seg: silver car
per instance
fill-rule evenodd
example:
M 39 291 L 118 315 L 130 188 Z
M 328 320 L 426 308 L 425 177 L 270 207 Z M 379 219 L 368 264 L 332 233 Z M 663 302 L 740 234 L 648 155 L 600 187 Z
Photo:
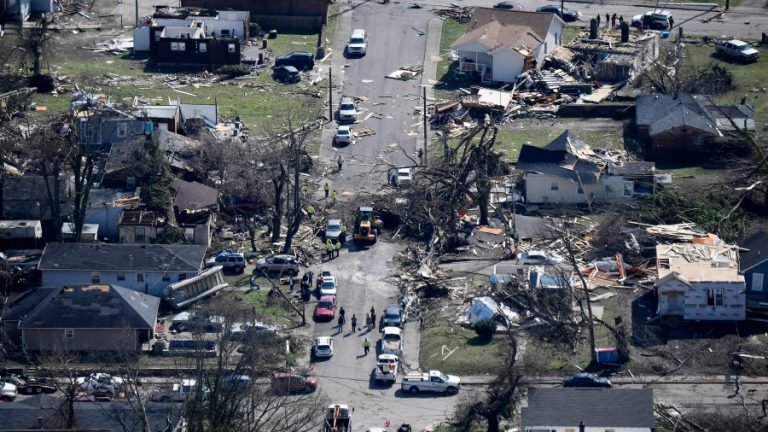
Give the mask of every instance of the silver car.
M 335 241 L 339 239 L 341 235 L 342 231 L 342 221 L 339 219 L 329 219 L 326 224 L 325 232 L 324 233 L 325 239 L 329 239 Z
M 274 255 L 269 257 L 260 259 L 256 262 L 256 268 L 254 271 L 255 274 L 262 274 L 277 273 L 281 275 L 289 275 L 296 276 L 299 272 L 299 258 L 293 255 Z
M 357 112 L 355 104 L 353 98 L 349 97 L 342 97 L 340 102 L 339 109 L 338 117 L 340 122 L 347 123 L 352 123 L 356 121 L 357 116 Z

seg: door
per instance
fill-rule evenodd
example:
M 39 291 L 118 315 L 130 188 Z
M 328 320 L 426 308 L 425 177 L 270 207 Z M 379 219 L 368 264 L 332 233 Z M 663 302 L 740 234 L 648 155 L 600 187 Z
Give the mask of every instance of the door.
M 668 294 L 667 305 L 668 303 L 668 313 L 675 314 L 682 314 L 683 312 L 682 307 L 682 303 L 681 294 L 676 292 L 672 292 Z

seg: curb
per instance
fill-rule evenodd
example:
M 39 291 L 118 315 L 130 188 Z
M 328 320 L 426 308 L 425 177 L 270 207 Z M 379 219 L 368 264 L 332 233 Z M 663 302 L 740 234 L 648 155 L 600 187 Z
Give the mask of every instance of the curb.
M 426 35 L 427 39 L 425 46 L 425 51 L 422 64 L 422 76 L 419 88 L 419 98 L 421 98 L 423 90 L 420 89 L 426 86 L 427 92 L 427 98 L 434 98 L 433 86 L 428 83 L 430 79 L 436 80 L 436 73 L 438 62 L 432 62 L 432 55 L 440 55 L 440 48 L 443 20 L 438 17 L 431 17 L 428 23 Z M 428 129 L 428 125 L 422 124 L 420 129 L 420 133 L 416 140 L 416 149 L 424 149 L 426 146 L 423 139 L 424 133 L 424 128 Z M 429 132 L 427 129 L 427 136 L 429 141 Z M 426 110 L 426 104 L 421 108 Z M 426 152 L 425 156 L 428 156 L 428 152 Z

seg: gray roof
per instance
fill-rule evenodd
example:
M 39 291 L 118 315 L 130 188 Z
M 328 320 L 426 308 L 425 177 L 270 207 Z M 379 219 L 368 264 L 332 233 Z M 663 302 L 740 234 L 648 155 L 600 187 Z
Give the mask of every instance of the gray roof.
M 621 165 L 611 164 L 608 167 L 608 173 L 613 175 L 634 176 L 650 176 L 654 174 L 655 170 L 655 163 L 651 162 L 629 161 L 631 162 L 625 162 Z
M 167 271 L 196 273 L 201 269 L 207 248 L 203 245 L 129 244 L 58 243 L 52 242 L 47 244 L 40 262 L 39 269 L 43 271 L 118 271 L 161 272 Z
M 547 174 L 585 183 L 596 183 L 599 179 L 604 167 L 598 160 L 581 157 L 576 153 L 589 149 L 587 145 L 567 129 L 543 148 L 526 144 L 522 146 L 516 165 L 517 169 L 527 172 L 534 172 Z
M 14 402 L 0 404 L 0 431 L 41 430 L 40 423 L 47 430 L 64 430 L 64 419 L 59 408 L 65 405 L 66 398 L 48 395 L 39 395 Z M 140 420 L 135 410 L 126 403 L 117 402 L 105 403 L 78 402 L 74 404 L 75 411 L 76 427 L 66 431 L 113 432 L 139 432 L 143 431 Z M 146 405 L 151 432 L 160 432 L 169 431 L 168 420 L 175 424 L 178 420 L 178 416 L 172 414 L 172 406 L 168 404 L 159 404 L 151 403 Z
M 652 428 L 654 424 L 653 389 L 579 388 L 528 388 L 528 407 L 522 409 L 522 425 L 523 429 L 540 426 L 563 427 L 578 427 L 581 421 L 589 428 Z
M 717 134 L 715 122 L 705 106 L 707 102 L 705 96 L 685 94 L 678 95 L 648 95 L 638 96 L 636 100 L 636 121 L 639 126 L 647 126 L 651 136 L 673 129 L 681 127 L 688 127 L 713 134 Z
M 740 274 L 768 260 L 768 231 L 763 230 L 745 239 L 740 245 L 741 248 L 748 249 L 739 251 L 739 260 Z
M 102 284 L 64 286 L 54 290 L 25 317 L 21 317 L 21 329 L 39 328 L 43 329 L 58 328 L 91 329 L 119 328 L 142 329 L 153 329 L 156 321 L 160 300 L 159 298 L 114 285 Z
M 20 299 L 16 302 L 10 305 L 11 307 L 2 312 L 2 320 L 6 320 L 10 321 L 17 320 L 21 317 L 27 315 L 38 305 L 55 291 L 59 290 L 55 288 L 46 287 L 42 287 L 27 293 Z
M 176 179 L 171 183 L 171 187 L 175 192 L 174 204 L 179 211 L 188 210 L 198 210 L 216 206 L 218 202 L 218 190 L 203 184 L 196 182 L 188 182 L 180 179 Z

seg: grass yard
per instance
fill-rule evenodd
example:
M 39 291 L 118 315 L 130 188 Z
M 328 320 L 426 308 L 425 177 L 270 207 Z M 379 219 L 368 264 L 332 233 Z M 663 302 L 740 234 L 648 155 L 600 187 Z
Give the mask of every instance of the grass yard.
M 451 61 L 451 51 L 450 46 L 464 33 L 465 25 L 459 23 L 451 19 L 443 20 L 439 54 L 441 59 L 437 66 L 436 74 L 437 80 L 441 83 L 435 86 L 435 93 L 437 98 L 448 97 L 448 93 L 461 87 L 468 86 L 472 84 L 471 80 L 462 78 L 455 73 L 458 66 L 458 61 Z
M 757 130 L 761 130 L 766 121 L 768 114 L 768 92 L 762 90 L 768 82 L 768 52 L 762 48 L 757 48 L 761 51 L 761 55 L 757 62 L 746 64 L 732 63 L 720 59 L 713 56 L 715 46 L 707 44 L 694 44 L 688 43 L 685 48 L 686 59 L 694 66 L 705 66 L 709 64 L 718 64 L 728 69 L 733 75 L 735 86 L 733 91 L 717 97 L 716 100 L 721 103 L 739 103 L 742 97 L 746 97 L 748 103 L 755 108 L 755 121 Z M 759 90 L 753 92 L 753 88 Z
M 243 304 L 254 308 L 259 320 L 278 325 L 290 325 L 300 321 L 300 319 L 293 310 L 273 302 L 267 297 L 270 290 L 268 283 L 260 283 L 261 290 L 242 293 L 239 294 Z M 307 306 L 307 315 L 311 314 L 310 310 Z
M 195 82 L 191 80 L 177 91 L 165 85 L 165 81 L 171 81 L 177 78 L 183 79 L 185 75 L 196 76 L 195 72 L 180 73 L 171 69 L 164 69 L 158 72 L 145 72 L 146 56 L 135 56 L 131 54 L 117 56 L 95 53 L 79 49 L 74 55 L 60 55 L 52 60 L 52 67 L 58 75 L 67 77 L 68 81 L 97 94 L 107 95 L 114 101 L 124 100 L 129 101 L 136 96 L 158 104 L 168 103 L 168 99 L 180 98 L 183 102 L 209 104 L 218 102 L 220 115 L 224 118 L 234 118 L 237 114 L 250 127 L 266 122 L 274 116 L 280 117 L 299 114 L 302 119 L 314 119 L 320 112 L 323 99 L 302 93 L 300 85 L 285 85 L 273 82 L 269 68 L 253 73 L 251 79 L 235 80 L 226 80 L 210 83 L 205 80 Z M 314 51 L 318 34 L 296 35 L 280 34 L 278 38 L 268 41 L 276 56 L 293 51 Z M 71 94 L 55 95 L 37 94 L 34 100 L 39 106 L 44 106 L 48 109 L 37 115 L 50 115 L 68 108 Z
M 420 338 L 421 342 L 419 364 L 422 370 L 438 369 L 445 373 L 455 374 L 460 376 L 464 375 L 493 374 L 503 363 L 503 356 L 506 343 L 506 336 L 498 335 L 489 343 L 481 342 L 474 331 L 458 325 L 449 324 L 441 320 L 437 326 L 423 329 Z M 449 350 L 455 350 L 452 354 L 448 355 Z

